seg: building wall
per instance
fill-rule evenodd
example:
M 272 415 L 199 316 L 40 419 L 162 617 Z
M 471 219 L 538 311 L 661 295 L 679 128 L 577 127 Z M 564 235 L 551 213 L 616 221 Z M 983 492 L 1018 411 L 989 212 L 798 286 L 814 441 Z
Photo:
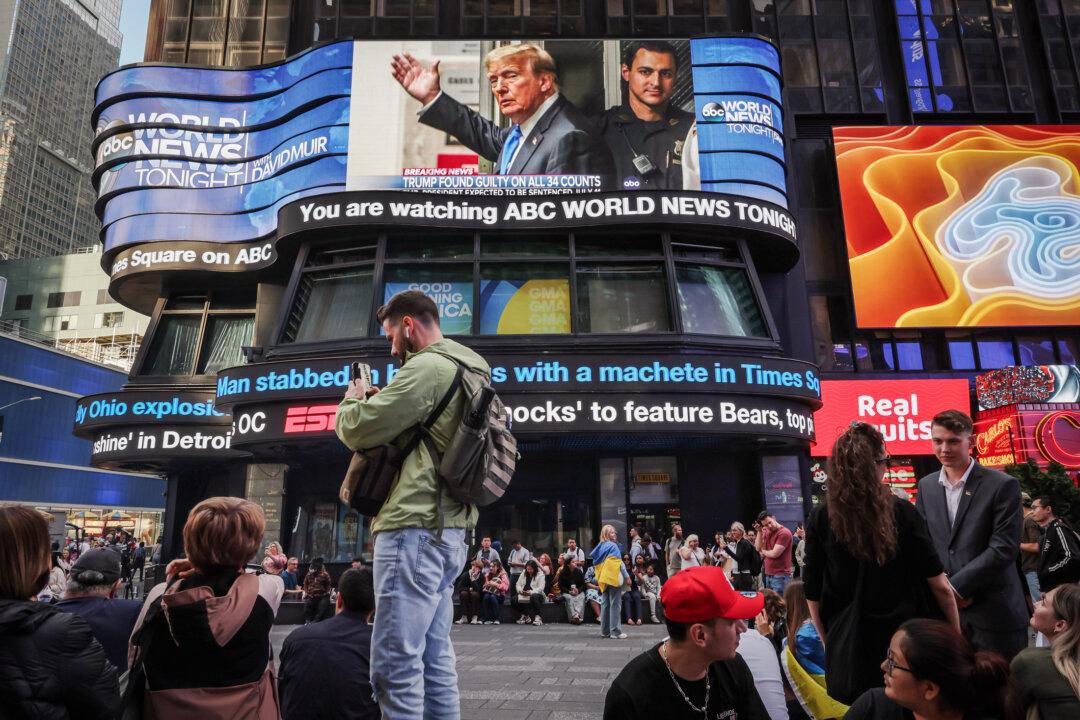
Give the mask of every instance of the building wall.
M 99 347 L 97 358 L 128 370 L 150 319 L 117 303 L 108 295 L 108 276 L 101 268 L 101 254 L 99 249 L 94 252 L 76 253 L 57 256 L 0 262 L 0 276 L 7 279 L 7 291 L 0 299 L 0 328 L 32 338 L 67 345 L 93 346 L 95 339 Z
M 121 0 L 24 0 L 0 4 L 0 30 L 7 28 L 0 101 L 0 259 L 56 255 L 96 244 L 99 226 L 93 211 L 95 194 L 90 183 L 92 131 L 89 122 L 97 80 L 118 63 L 121 37 L 118 28 Z
M 126 375 L 113 369 L 5 335 L 0 335 L 0 494 L 0 500 L 61 507 L 84 506 L 135 509 L 162 509 L 165 504 L 165 482 L 156 476 L 102 470 L 90 467 L 91 442 L 72 435 L 76 399 L 82 395 L 117 390 L 123 383 Z

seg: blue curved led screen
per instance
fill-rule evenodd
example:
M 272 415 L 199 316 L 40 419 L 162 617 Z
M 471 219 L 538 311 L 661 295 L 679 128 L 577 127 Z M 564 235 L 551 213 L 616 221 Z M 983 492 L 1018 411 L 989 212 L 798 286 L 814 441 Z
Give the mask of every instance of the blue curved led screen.
M 352 67 L 353 41 L 342 41 L 303 52 L 282 63 L 259 69 L 218 69 L 145 65 L 122 68 L 107 75 L 97 85 L 95 100 L 99 107 L 120 96 L 137 94 L 150 95 L 225 96 L 251 96 L 277 93 L 301 79 L 327 69 Z
M 350 100 L 346 97 L 335 98 L 285 122 L 265 129 L 248 132 L 209 133 L 201 130 L 161 127 L 136 128 L 110 136 L 97 147 L 96 164 L 99 169 L 128 157 L 166 157 L 194 158 L 200 146 L 206 159 L 237 162 L 256 158 L 270 152 L 288 139 L 315 128 L 337 125 L 348 125 Z
M 240 70 L 142 65 L 122 68 L 107 75 L 98 86 L 94 111 L 97 205 L 106 252 L 145 242 L 177 241 L 241 243 L 275 234 L 278 208 L 298 198 L 343 190 L 441 193 L 451 195 L 535 195 L 568 192 L 698 189 L 755 198 L 787 208 L 779 53 L 771 43 L 754 35 L 669 41 L 675 46 L 689 47 L 693 65 L 683 70 L 694 82 L 693 120 L 680 119 L 686 134 L 672 133 L 671 148 L 651 159 L 662 173 L 622 166 L 627 145 L 582 124 L 593 145 L 569 160 L 557 160 L 558 134 L 527 137 L 504 178 L 484 178 L 498 168 L 507 119 L 478 112 L 488 88 L 477 41 L 341 41 L 318 47 L 272 66 Z M 424 109 L 392 78 L 389 56 L 408 52 L 427 68 L 438 59 L 444 98 Z M 591 65 L 579 69 L 603 80 L 604 68 Z M 698 162 L 681 162 L 688 147 Z
M 239 212 L 245 208 L 227 209 L 224 192 L 190 198 L 184 189 L 221 189 L 261 183 L 294 167 L 330 155 L 348 155 L 348 125 L 316 129 L 293 137 L 259 158 L 237 164 L 202 162 L 179 159 L 154 159 L 123 164 L 103 174 L 99 187 L 99 196 L 104 197 L 131 189 L 156 188 L 145 192 L 126 193 L 106 203 L 102 218 L 105 225 L 115 219 L 118 207 L 142 207 L 141 212 L 168 212 L 177 206 L 190 207 L 201 204 L 220 208 L 218 212 Z M 166 192 L 165 188 L 175 188 L 171 204 L 142 202 L 140 198 Z
M 331 69 L 303 79 L 280 93 L 272 96 L 253 100 L 236 101 L 193 99 L 178 97 L 143 97 L 120 101 L 101 109 L 98 115 L 97 131 L 100 135 L 117 127 L 147 125 L 189 126 L 215 128 L 258 127 L 283 121 L 298 108 L 336 96 L 348 96 L 351 85 L 351 69 Z

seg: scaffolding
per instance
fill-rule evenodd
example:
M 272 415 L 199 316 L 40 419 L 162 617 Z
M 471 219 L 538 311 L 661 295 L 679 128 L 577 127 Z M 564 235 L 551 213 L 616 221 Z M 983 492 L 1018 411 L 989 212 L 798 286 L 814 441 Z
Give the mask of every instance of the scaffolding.
M 112 328 L 112 333 L 85 337 L 59 338 L 49 334 L 32 331 L 13 321 L 0 321 L 0 333 L 9 335 L 75 355 L 91 361 L 116 367 L 129 373 L 142 339 L 142 335 L 117 328 Z

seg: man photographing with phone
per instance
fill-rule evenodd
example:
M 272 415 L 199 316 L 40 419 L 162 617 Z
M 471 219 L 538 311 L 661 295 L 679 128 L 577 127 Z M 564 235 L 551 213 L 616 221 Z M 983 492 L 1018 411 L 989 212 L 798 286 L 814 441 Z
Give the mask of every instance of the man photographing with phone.
M 456 720 L 460 715 L 455 656 L 449 637 L 453 618 L 452 585 L 466 561 L 466 531 L 476 525 L 477 507 L 452 500 L 441 492 L 435 461 L 426 443 L 421 442 L 406 457 L 383 505 L 371 523 L 376 611 L 371 648 L 371 684 L 386 719 L 437 717 Z M 401 368 L 385 388 L 371 387 L 362 375 L 351 383 L 337 411 L 336 429 L 339 439 L 351 449 L 368 449 L 389 444 L 402 447 L 425 422 L 433 419 L 428 432 L 438 453 L 444 452 L 461 419 L 465 403 L 461 392 L 450 393 L 460 364 L 489 376 L 489 365 L 471 349 L 442 336 L 436 303 L 420 291 L 409 290 L 394 295 L 376 314 Z

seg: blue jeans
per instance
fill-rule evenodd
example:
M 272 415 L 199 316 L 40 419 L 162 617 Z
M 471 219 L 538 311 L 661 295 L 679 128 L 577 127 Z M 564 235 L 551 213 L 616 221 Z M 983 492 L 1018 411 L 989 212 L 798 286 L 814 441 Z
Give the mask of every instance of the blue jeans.
M 617 636 L 622 633 L 619 623 L 620 619 L 622 600 L 621 587 L 607 587 L 601 595 L 601 635 L 605 637 L 612 635 Z
M 1030 593 L 1033 602 L 1037 602 L 1041 597 L 1041 590 L 1037 573 L 1036 571 L 1029 571 L 1024 574 Z
M 454 650 L 449 637 L 453 616 L 452 590 L 454 582 L 466 562 L 465 530 L 444 528 L 441 543 L 436 543 L 433 533 L 419 527 L 380 532 L 375 539 L 373 566 L 376 613 L 371 644 L 370 673 L 371 684 L 385 720 L 442 718 L 456 720 L 461 717 Z
M 787 586 L 792 580 L 792 575 L 764 575 L 764 584 L 766 589 L 772 589 L 782 597 Z

